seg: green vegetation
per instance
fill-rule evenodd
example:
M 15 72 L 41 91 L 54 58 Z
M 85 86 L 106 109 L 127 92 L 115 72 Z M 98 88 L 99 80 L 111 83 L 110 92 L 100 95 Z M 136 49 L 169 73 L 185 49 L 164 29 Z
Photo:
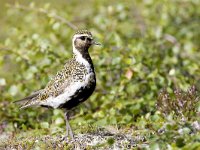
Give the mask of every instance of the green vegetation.
M 68 145 L 58 140 L 58 136 L 64 136 L 65 131 L 63 114 L 62 110 L 48 110 L 44 108 L 29 108 L 21 111 L 12 101 L 28 96 L 31 92 L 44 87 L 49 80 L 62 66 L 72 53 L 71 38 L 77 26 L 80 29 L 89 29 L 103 46 L 91 48 L 90 53 L 94 63 L 97 77 L 97 86 L 95 92 L 86 102 L 75 109 L 72 113 L 70 122 L 76 134 L 83 133 L 94 134 L 92 133 L 112 132 L 113 136 L 109 137 L 103 144 L 99 143 L 94 147 L 88 145 L 85 149 L 95 149 L 112 147 L 116 142 L 117 135 L 130 135 L 134 142 L 129 148 L 159 149 L 200 149 L 199 93 L 200 87 L 200 29 L 200 2 L 196 0 L 175 0 L 171 1 L 163 0 L 144 0 L 110 1 L 102 0 L 94 1 L 90 0 L 81 2 L 77 0 L 70 1 L 58 0 L 42 1 L 36 0 L 32 2 L 23 0 L 17 3 L 1 0 L 0 25 L 0 149 L 16 147 L 26 149 L 41 148 L 62 149 L 69 149 L 73 147 L 73 143 Z

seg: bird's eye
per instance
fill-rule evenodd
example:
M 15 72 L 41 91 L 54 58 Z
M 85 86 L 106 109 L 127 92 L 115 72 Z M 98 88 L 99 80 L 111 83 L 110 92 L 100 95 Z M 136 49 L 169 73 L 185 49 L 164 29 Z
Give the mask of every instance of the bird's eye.
M 79 38 L 82 40 L 85 40 L 85 36 L 83 36 Z
M 87 38 L 87 39 L 90 43 L 92 40 L 91 38 Z

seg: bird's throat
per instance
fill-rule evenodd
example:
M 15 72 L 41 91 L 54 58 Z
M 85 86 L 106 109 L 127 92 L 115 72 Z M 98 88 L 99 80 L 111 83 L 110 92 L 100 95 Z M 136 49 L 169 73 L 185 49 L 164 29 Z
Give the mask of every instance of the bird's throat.
M 73 52 L 73 56 L 76 60 L 77 61 L 86 65 L 86 64 L 91 65 L 93 66 L 92 61 L 92 60 L 89 54 L 88 49 L 81 50 L 77 49 L 74 49 Z

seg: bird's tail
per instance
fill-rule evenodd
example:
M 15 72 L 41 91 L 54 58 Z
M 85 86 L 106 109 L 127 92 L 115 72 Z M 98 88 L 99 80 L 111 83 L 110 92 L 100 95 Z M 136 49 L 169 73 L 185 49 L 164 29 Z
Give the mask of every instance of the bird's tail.
M 32 106 L 36 104 L 36 100 L 37 100 L 40 93 L 40 91 L 36 91 L 38 92 L 35 92 L 31 95 L 22 99 L 15 101 L 13 102 L 20 105 L 20 109 L 22 109 Z

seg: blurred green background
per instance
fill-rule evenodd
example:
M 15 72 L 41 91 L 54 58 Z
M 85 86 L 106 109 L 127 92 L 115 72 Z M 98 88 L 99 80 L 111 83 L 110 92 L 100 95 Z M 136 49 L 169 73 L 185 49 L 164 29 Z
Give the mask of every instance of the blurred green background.
M 199 90 L 200 86 L 200 29 L 200 2 L 197 0 L 134 0 L 119 1 L 111 0 L 89 0 L 85 1 L 73 0 L 43 0 L 25 1 L 0 0 L 0 5 L 0 111 L 0 125 L 6 124 L 2 131 L 11 131 L 33 129 L 49 127 L 56 132 L 63 129 L 58 127 L 64 127 L 64 123 L 62 111 L 58 110 L 47 110 L 43 108 L 29 108 L 25 110 L 20 110 L 12 101 L 20 99 L 28 95 L 32 92 L 44 87 L 51 78 L 63 66 L 67 59 L 71 57 L 72 52 L 71 39 L 75 30 L 65 23 L 70 22 L 79 29 L 87 29 L 91 31 L 96 39 L 102 43 L 102 47 L 91 47 L 90 52 L 95 67 L 97 78 L 97 86 L 93 95 L 83 104 L 76 108 L 71 121 L 72 127 L 76 129 L 83 125 L 95 125 L 99 126 L 116 125 L 120 125 L 131 126 L 136 124 L 138 119 L 147 114 L 152 115 L 157 112 L 155 105 L 159 93 L 162 88 L 166 88 L 169 93 L 172 93 L 174 88 L 178 87 L 186 91 L 194 83 Z

